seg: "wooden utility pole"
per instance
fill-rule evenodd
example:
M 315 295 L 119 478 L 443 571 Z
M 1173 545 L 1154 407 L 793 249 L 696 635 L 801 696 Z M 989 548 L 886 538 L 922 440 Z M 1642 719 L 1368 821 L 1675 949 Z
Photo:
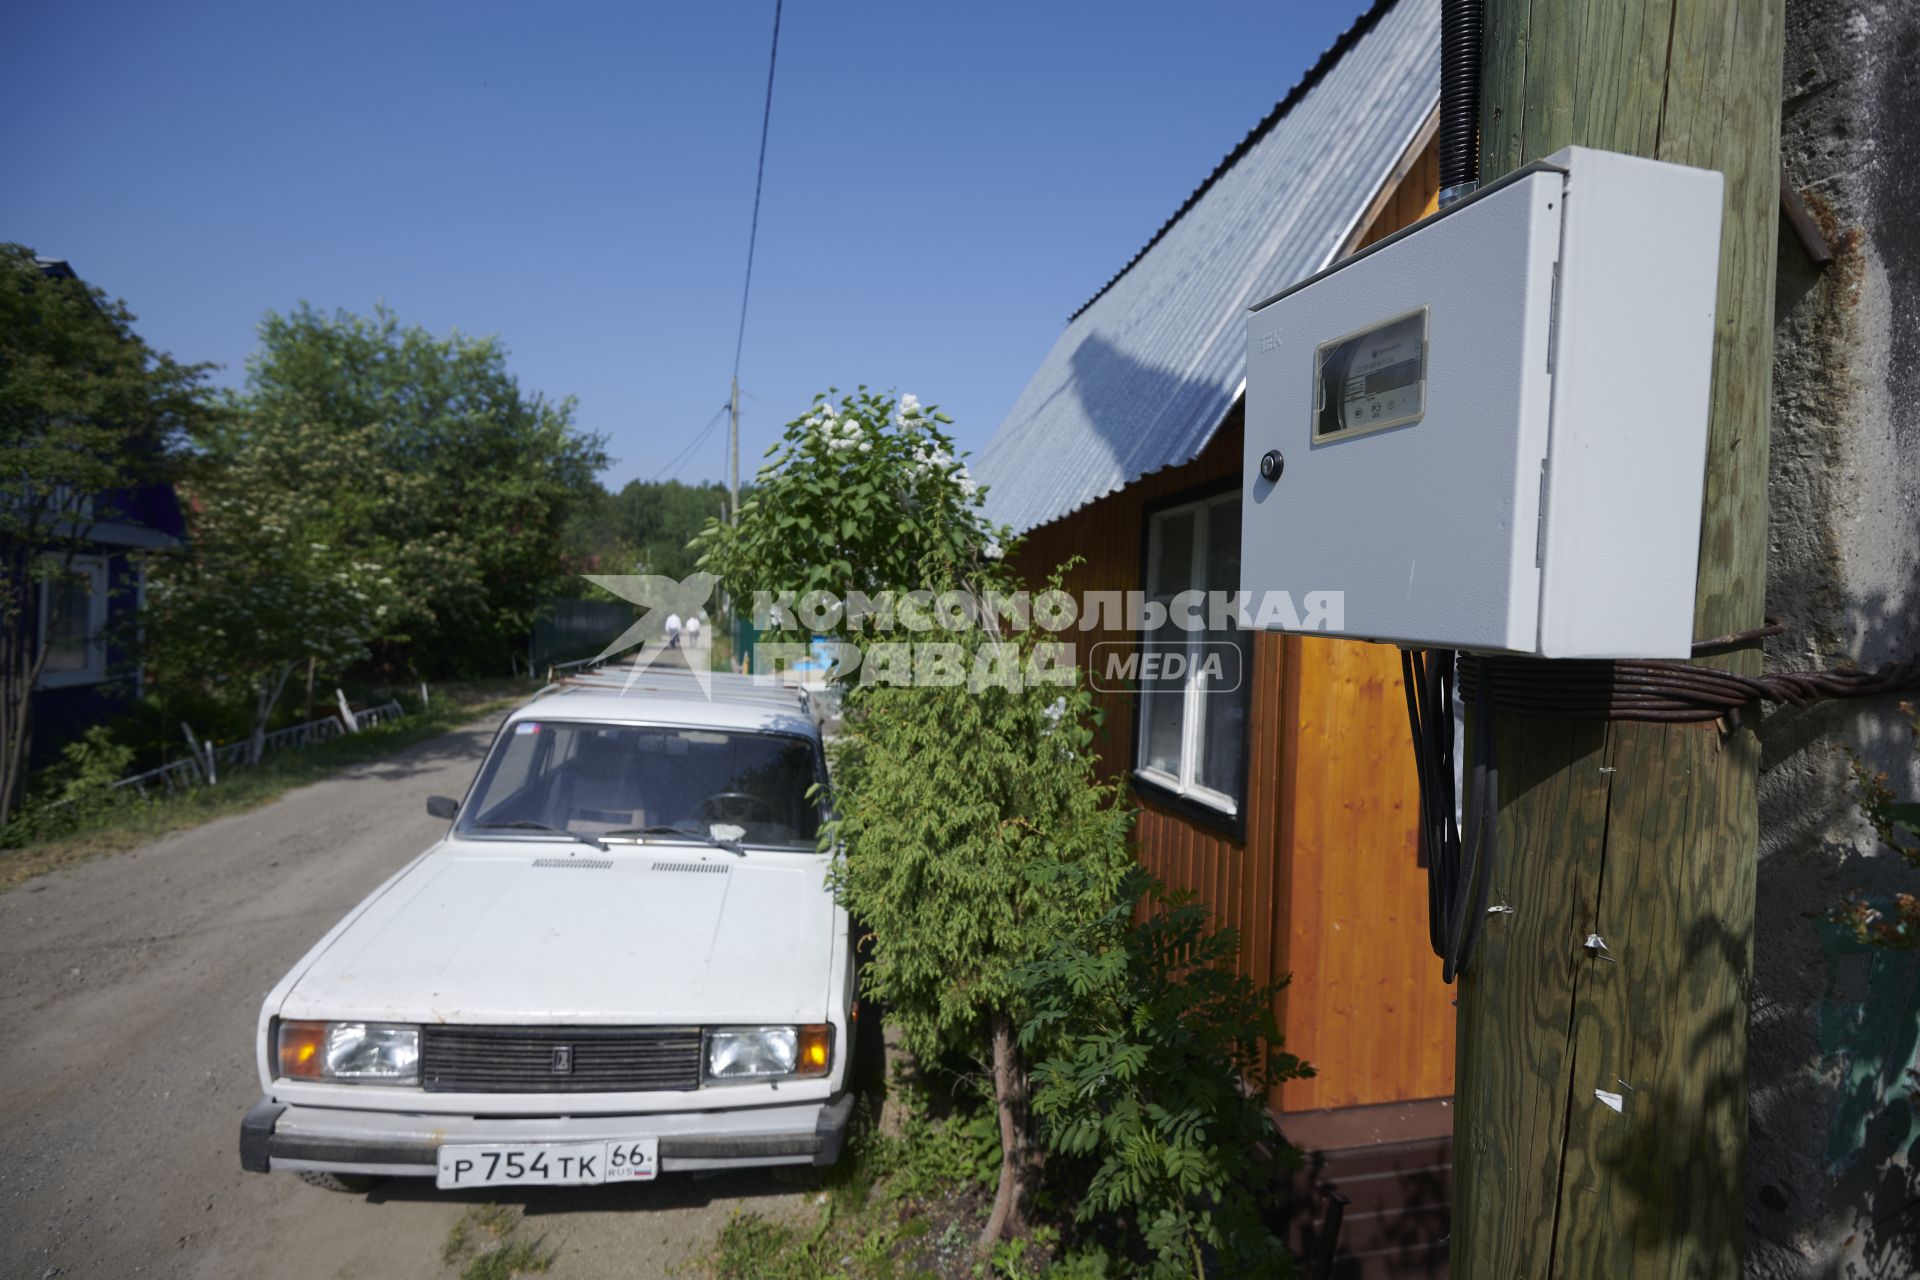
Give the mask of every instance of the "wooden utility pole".
M 1460 987 L 1452 1267 L 1455 1278 L 1735 1276 L 1741 1266 L 1747 1129 L 1747 1034 L 1753 940 L 1758 745 L 1751 727 L 1602 723 L 1503 713 L 1497 729 L 1501 790 L 1493 900 L 1513 909 L 1490 916 Z M 1720 170 L 1726 185 L 1695 635 L 1706 638 L 1760 626 L 1764 612 L 1769 418 L 1783 20 L 1781 0 L 1487 0 L 1480 111 L 1483 181 L 1572 143 Z M 1761 654 L 1752 648 L 1703 662 L 1755 674 Z

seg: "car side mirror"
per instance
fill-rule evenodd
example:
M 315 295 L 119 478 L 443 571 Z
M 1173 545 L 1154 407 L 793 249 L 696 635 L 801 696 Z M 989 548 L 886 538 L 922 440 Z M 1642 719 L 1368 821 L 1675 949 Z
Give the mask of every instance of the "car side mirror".
M 451 821 L 456 817 L 459 809 L 459 802 L 451 797 L 432 795 L 426 799 L 426 810 L 430 816 Z

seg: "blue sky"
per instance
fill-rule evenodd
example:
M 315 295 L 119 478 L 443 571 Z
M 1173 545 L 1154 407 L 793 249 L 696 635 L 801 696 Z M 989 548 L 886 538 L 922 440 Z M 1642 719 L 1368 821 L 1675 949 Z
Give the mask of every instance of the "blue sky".
M 384 300 L 406 323 L 501 336 L 524 387 L 579 400 L 578 422 L 610 437 L 609 485 L 654 477 L 724 403 L 733 356 L 773 1 L 654 4 L 334 3 L 329 5 L 32 3 L 10 10 L 8 71 L 0 86 L 0 235 L 60 258 L 133 307 L 147 340 L 183 359 L 221 363 L 220 381 L 239 381 L 260 314 L 300 302 L 365 311 Z M 785 9 L 744 369 L 742 475 L 816 390 L 863 381 L 913 392 L 951 412 L 962 447 L 981 449 L 1072 311 L 1121 266 L 1362 9 L 1361 0 L 1188 3 L 830 3 L 790 0 Z M 684 480 L 721 478 L 726 437 L 722 426 L 676 472 Z

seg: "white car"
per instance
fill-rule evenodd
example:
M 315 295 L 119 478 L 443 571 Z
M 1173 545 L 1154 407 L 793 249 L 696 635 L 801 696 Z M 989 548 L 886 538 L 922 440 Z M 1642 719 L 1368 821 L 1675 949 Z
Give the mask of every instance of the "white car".
M 324 1185 L 359 1190 L 377 1176 L 433 1177 L 442 1188 L 648 1180 L 663 1172 L 835 1161 L 853 1107 L 848 1085 L 854 985 L 847 916 L 829 890 L 829 854 L 818 848 L 827 776 L 820 734 L 803 694 L 717 673 L 709 698 L 688 675 L 610 671 L 555 687 L 508 717 L 464 802 L 432 797 L 428 811 L 453 820 L 448 835 L 370 895 L 317 943 L 268 995 L 258 1021 L 257 1058 L 264 1095 L 242 1121 L 241 1164 L 247 1171 L 294 1171 Z

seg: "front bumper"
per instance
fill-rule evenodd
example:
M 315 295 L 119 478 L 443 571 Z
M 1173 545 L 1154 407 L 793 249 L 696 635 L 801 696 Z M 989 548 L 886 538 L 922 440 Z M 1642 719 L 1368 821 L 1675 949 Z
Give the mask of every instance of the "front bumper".
M 712 1170 L 773 1165 L 830 1165 L 838 1158 L 852 1113 L 853 1094 L 845 1092 L 830 1101 L 732 1110 L 502 1119 L 491 1117 L 363 1111 L 288 1105 L 263 1097 L 242 1120 L 240 1140 L 241 1166 L 250 1173 L 277 1170 L 434 1177 L 440 1145 L 500 1142 L 556 1142 L 658 1137 L 661 1172 Z

